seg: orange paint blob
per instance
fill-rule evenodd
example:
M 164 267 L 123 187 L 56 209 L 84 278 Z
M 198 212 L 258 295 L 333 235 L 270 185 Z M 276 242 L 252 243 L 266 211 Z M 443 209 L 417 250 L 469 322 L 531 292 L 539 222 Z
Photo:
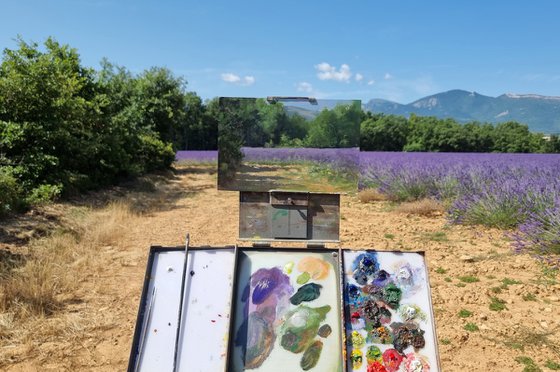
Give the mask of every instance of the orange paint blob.
M 307 272 L 312 278 L 316 280 L 325 279 L 328 275 L 330 267 L 329 263 L 324 260 L 314 257 L 305 257 L 298 262 L 297 269 L 301 272 Z

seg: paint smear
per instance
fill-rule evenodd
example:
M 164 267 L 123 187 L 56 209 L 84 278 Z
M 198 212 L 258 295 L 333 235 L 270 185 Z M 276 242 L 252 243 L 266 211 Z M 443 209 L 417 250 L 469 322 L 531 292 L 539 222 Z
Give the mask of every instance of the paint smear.
M 320 291 L 323 287 L 321 285 L 313 283 L 308 283 L 299 288 L 295 294 L 290 298 L 290 302 L 294 305 L 298 305 L 303 302 L 310 302 L 316 299 L 320 296 Z
M 261 268 L 252 274 L 248 284 L 243 292 L 241 300 L 245 302 L 244 309 L 244 320 L 236 334 L 235 345 L 242 347 L 244 365 L 246 369 L 252 369 L 260 367 L 272 351 L 276 338 L 274 326 L 276 319 L 281 317 L 289 305 L 289 298 L 294 291 L 289 282 L 289 277 L 278 268 Z
M 319 308 L 313 308 L 300 304 L 297 308 L 290 311 L 286 314 L 286 319 L 281 328 L 281 344 L 283 348 L 294 353 L 299 353 L 305 350 L 312 342 L 317 333 L 321 322 L 325 321 L 326 314 L 330 311 L 331 307 L 327 305 Z
M 317 340 L 310 345 L 305 351 L 302 357 L 300 364 L 301 368 L 306 371 L 315 367 L 319 360 L 321 352 L 323 347 L 323 343 Z
M 306 272 L 315 280 L 319 280 L 324 279 L 328 276 L 330 265 L 327 261 L 315 257 L 309 256 L 300 260 L 296 268 L 301 272 Z

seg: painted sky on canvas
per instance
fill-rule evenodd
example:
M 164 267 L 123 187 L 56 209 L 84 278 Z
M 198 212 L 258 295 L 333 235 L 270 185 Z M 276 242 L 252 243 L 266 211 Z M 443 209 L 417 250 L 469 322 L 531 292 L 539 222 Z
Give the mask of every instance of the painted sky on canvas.
M 560 96 L 560 49 L 558 45 L 558 20 L 560 2 L 551 0 L 523 1 L 379 1 L 366 0 L 344 1 L 223 1 L 83 0 L 2 0 L 1 5 L 0 48 L 16 48 L 15 38 L 19 33 L 24 40 L 42 42 L 49 35 L 78 49 L 84 64 L 97 68 L 102 57 L 137 72 L 153 66 L 165 66 L 187 79 L 189 88 L 205 98 L 225 96 L 310 95 L 321 98 L 386 99 L 407 103 L 426 95 L 452 89 L 464 89 L 494 96 L 504 93 L 531 93 Z

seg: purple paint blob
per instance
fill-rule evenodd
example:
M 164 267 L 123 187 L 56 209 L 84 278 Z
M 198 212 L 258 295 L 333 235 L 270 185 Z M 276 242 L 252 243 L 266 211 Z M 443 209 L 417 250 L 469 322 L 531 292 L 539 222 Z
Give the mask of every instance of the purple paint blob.
M 268 269 L 264 268 L 260 269 L 253 274 L 251 278 L 252 295 L 251 297 L 253 304 L 257 305 L 263 303 L 272 293 L 294 292 L 289 282 L 289 277 L 283 273 L 280 269 L 275 267 L 275 268 Z

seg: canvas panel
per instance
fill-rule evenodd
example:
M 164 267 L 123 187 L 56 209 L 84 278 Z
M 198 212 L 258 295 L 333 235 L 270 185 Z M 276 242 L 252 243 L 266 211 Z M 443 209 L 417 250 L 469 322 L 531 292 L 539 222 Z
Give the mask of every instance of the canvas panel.
M 357 190 L 359 153 L 359 131 L 361 116 L 361 102 L 357 100 L 280 99 L 274 100 L 252 98 L 220 97 L 220 113 L 217 118 L 219 130 L 218 149 L 218 190 L 269 192 L 273 190 L 321 192 L 351 192 Z

